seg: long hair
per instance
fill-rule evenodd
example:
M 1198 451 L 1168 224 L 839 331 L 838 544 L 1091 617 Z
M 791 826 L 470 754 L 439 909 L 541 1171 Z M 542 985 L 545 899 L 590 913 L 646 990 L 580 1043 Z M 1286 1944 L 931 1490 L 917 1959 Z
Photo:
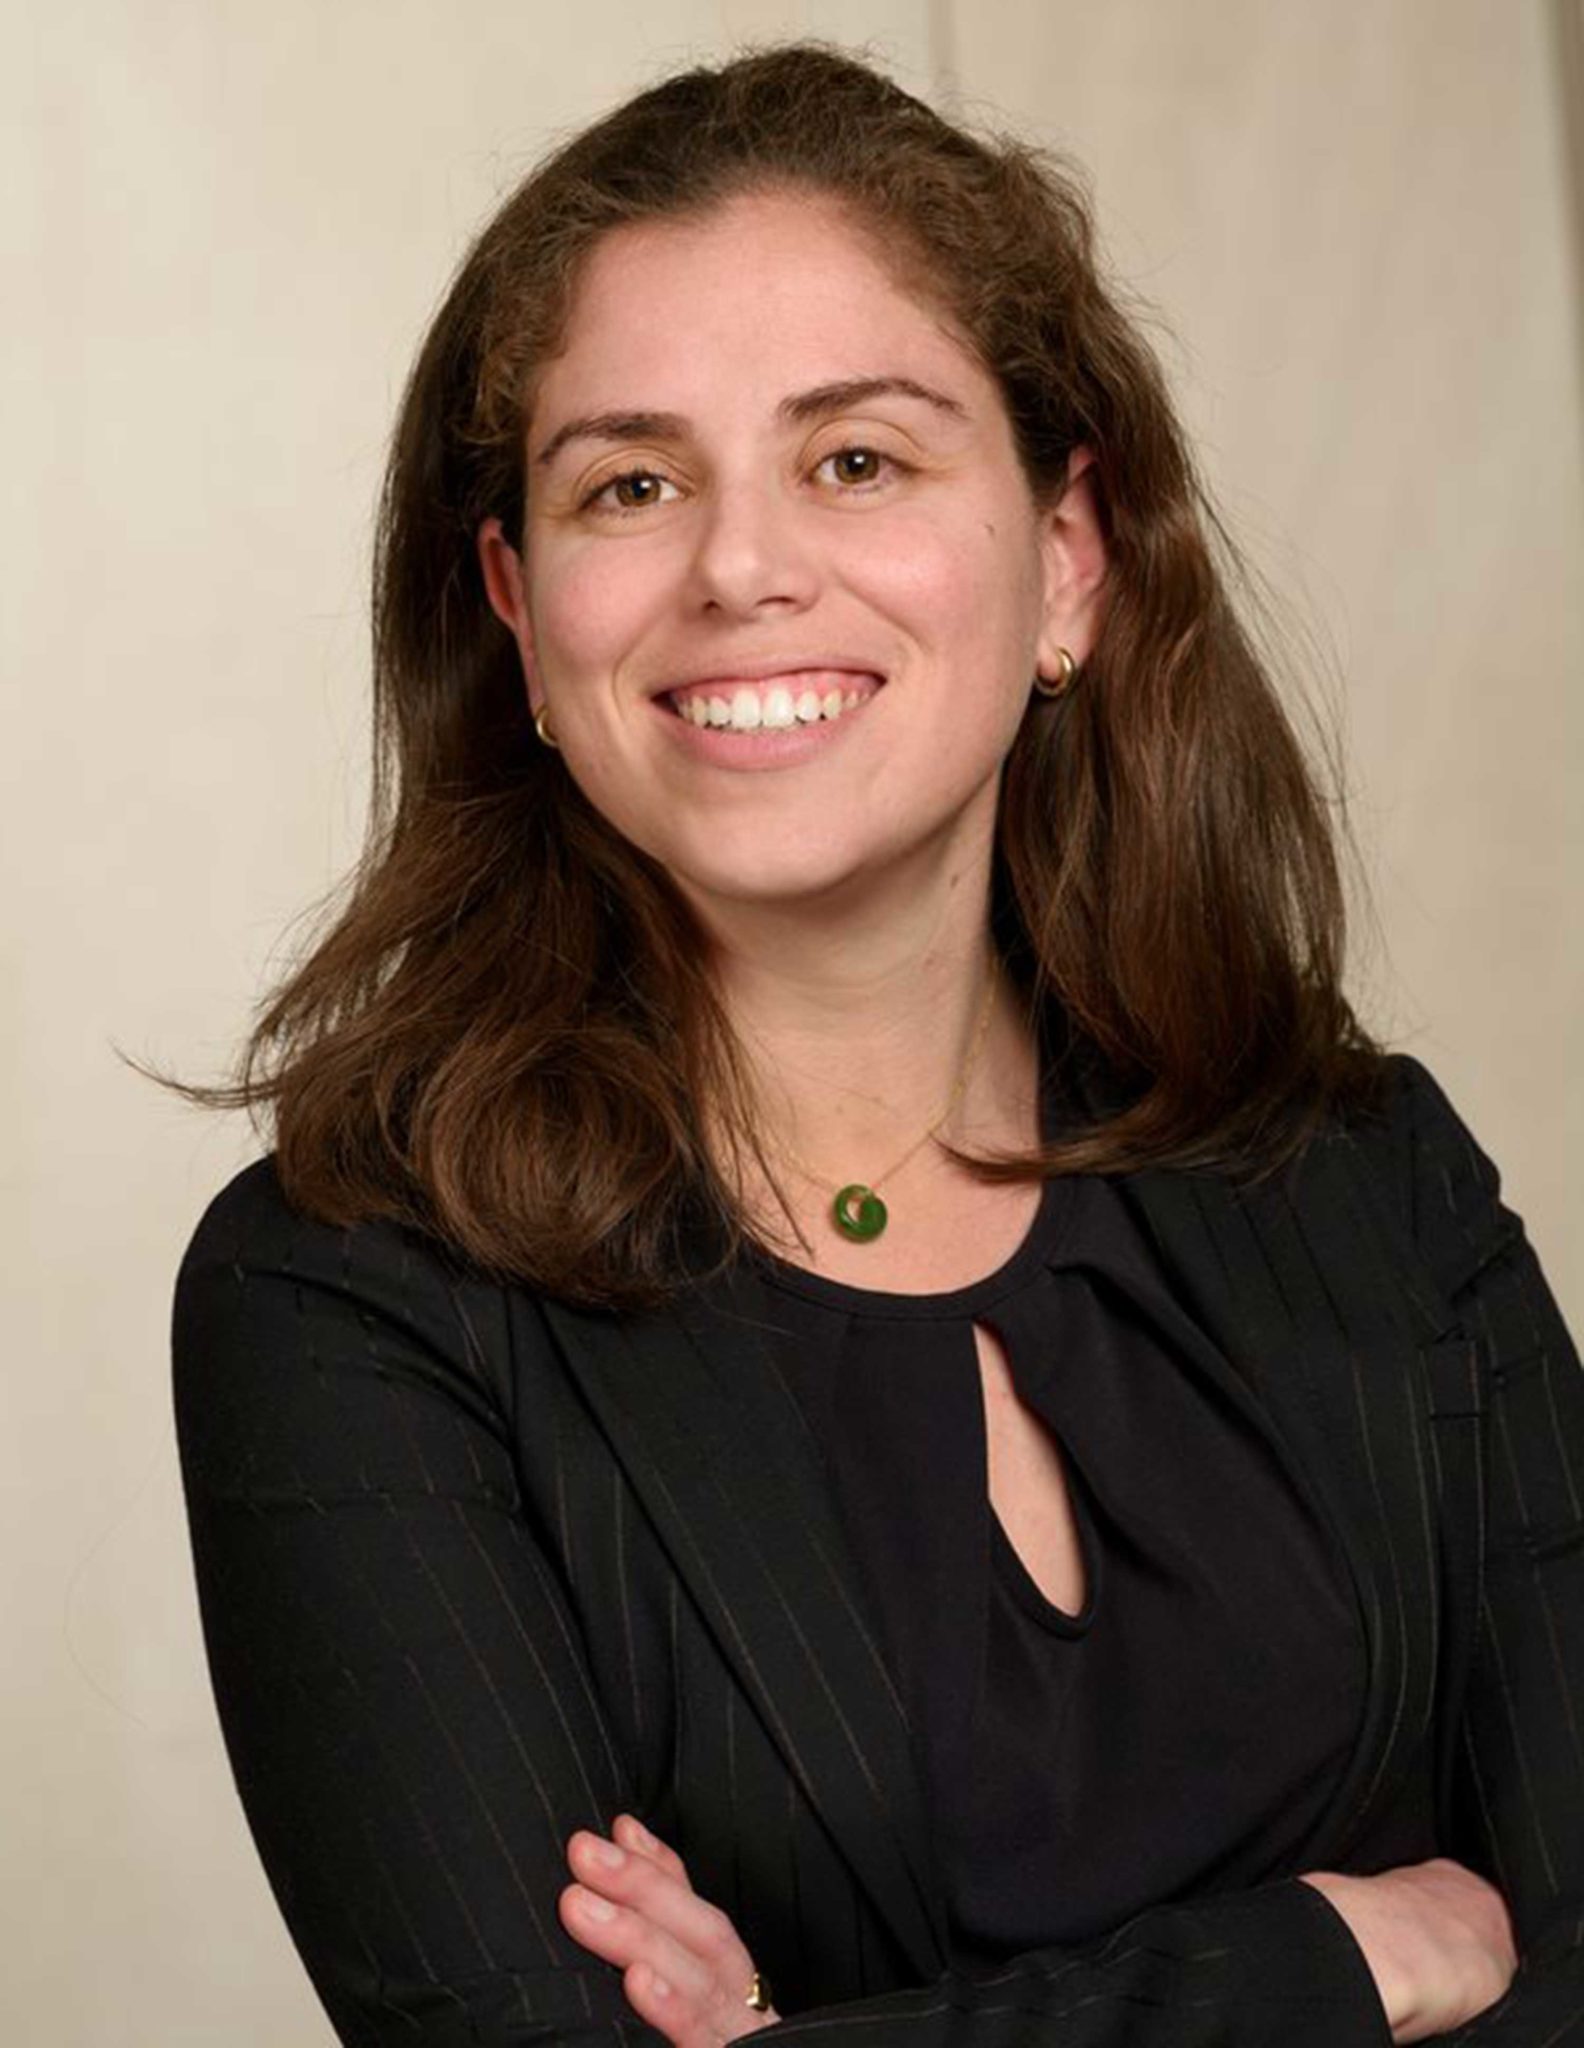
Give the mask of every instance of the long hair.
M 1340 992 L 1344 907 L 1327 808 L 1230 594 L 1236 563 L 1200 488 L 1157 361 L 1101 275 L 1083 183 L 1060 159 L 1018 140 L 968 133 L 851 56 L 799 42 L 676 75 L 611 112 L 547 158 L 498 210 L 469 251 L 422 346 L 399 412 L 381 503 L 374 583 L 375 778 L 368 844 L 336 918 L 262 1009 L 233 1085 L 191 1093 L 267 1112 L 288 1197 L 329 1221 L 392 1216 L 443 1237 L 478 1264 L 583 1303 L 633 1307 L 665 1296 L 702 1240 L 730 1252 L 746 1229 L 729 1161 L 760 1157 L 744 1066 L 712 984 L 702 932 L 664 871 L 607 826 L 531 730 L 515 646 L 486 603 L 474 537 L 487 516 L 523 532 L 525 435 L 537 370 L 558 348 L 582 264 L 613 227 L 703 211 L 743 192 L 792 187 L 836 198 L 883 251 L 902 285 L 944 310 L 1000 386 L 1036 502 L 1058 495 L 1074 448 L 1092 449 L 1109 554 L 1102 627 L 1075 692 L 1026 718 L 1004 770 L 993 885 L 995 939 L 1043 1037 L 1106 1076 L 1105 1106 L 1039 1152 L 975 1164 L 997 1179 L 1156 1164 L 1270 1166 L 1333 1106 L 1364 1091 L 1379 1061 Z

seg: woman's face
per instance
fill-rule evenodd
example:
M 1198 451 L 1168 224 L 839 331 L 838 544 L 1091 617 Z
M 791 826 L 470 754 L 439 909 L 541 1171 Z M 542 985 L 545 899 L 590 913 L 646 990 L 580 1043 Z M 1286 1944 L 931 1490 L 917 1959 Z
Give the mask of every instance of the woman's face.
M 1034 672 L 1056 675 L 1061 644 L 1081 660 L 1093 639 L 1103 558 L 1087 481 L 1073 481 L 1054 512 L 1036 509 L 996 384 L 932 309 L 902 289 L 832 202 L 780 193 L 734 199 L 703 217 L 616 229 L 593 250 L 576 291 L 563 352 L 546 366 L 532 398 L 523 555 L 488 521 L 479 537 L 490 601 L 515 632 L 533 707 L 545 706 L 567 770 L 618 831 L 663 864 L 702 911 L 729 900 L 791 904 L 889 874 L 954 878 L 991 844 L 1000 768 L 1027 707 Z

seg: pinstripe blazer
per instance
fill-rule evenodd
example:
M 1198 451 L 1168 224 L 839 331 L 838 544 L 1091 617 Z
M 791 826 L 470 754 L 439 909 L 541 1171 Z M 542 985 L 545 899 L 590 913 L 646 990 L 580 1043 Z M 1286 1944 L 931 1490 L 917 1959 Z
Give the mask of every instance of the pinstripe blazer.
M 627 2012 L 618 1975 L 566 1938 L 554 1913 L 568 1835 L 634 1809 L 685 1856 L 696 1888 L 726 1908 L 777 1991 L 782 2035 L 877 2048 L 1347 2047 L 1388 2041 L 1382 2010 L 1351 1934 L 1298 1870 L 1349 1867 L 1349 1846 L 1413 1772 L 1438 1771 L 1441 1849 L 1493 1875 L 1512 1906 L 1524 1963 L 1507 1998 L 1452 2039 L 1523 2048 L 1584 2040 L 1584 1375 L 1516 1219 L 1499 1204 L 1496 1176 L 1423 1068 L 1401 1059 L 1382 1116 L 1323 1134 L 1285 1175 L 1242 1189 L 1220 1176 L 1146 1171 L 1121 1183 L 1165 1265 L 1220 1350 L 1223 1390 L 1259 1422 L 1333 1533 L 1351 1575 L 1368 1654 L 1367 1708 L 1327 1815 L 1291 1871 L 1247 1892 L 1161 1903 L 1099 1944 L 1041 1950 L 971 1977 L 952 1965 L 907 1728 L 802 1416 L 758 1339 L 754 1282 L 644 1318 L 576 1311 L 459 1269 L 436 1247 L 385 1224 L 336 1231 L 290 1212 L 267 1161 L 241 1174 L 202 1221 L 177 1284 L 175 1406 L 208 1656 L 237 1785 L 280 1908 L 344 2043 L 608 2043 L 660 2039 Z

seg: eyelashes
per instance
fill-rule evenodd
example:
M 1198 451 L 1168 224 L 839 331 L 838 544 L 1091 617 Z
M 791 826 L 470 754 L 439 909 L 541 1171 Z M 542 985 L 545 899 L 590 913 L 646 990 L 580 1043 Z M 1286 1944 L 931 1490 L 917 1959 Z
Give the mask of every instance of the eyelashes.
M 620 518 L 631 517 L 671 500 L 657 493 L 666 488 L 676 491 L 678 487 L 659 469 L 649 466 L 636 466 L 604 479 L 580 499 L 578 509 Z M 873 473 L 853 478 L 833 473 L 831 480 L 841 496 L 859 496 L 883 488 L 892 478 L 910 473 L 912 466 L 869 444 L 852 443 L 830 451 L 813 466 L 812 475 L 839 469 L 857 459 L 869 465 Z M 621 501 L 620 492 L 634 488 L 655 487 L 655 493 L 637 503 Z
M 655 470 L 639 468 L 622 472 L 603 481 L 580 500 L 579 510 L 598 510 L 627 514 L 647 509 L 650 505 L 665 501 L 653 497 L 643 504 L 623 504 L 614 495 L 624 487 L 641 484 L 661 485 L 670 482 Z
M 868 458 L 882 469 L 895 469 L 900 471 L 903 466 L 885 452 L 863 444 L 850 444 L 829 453 L 816 464 L 816 472 L 831 464 L 839 464 L 850 457 L 859 456 Z M 883 480 L 882 475 L 876 474 L 868 477 L 856 479 L 855 488 L 872 487 Z

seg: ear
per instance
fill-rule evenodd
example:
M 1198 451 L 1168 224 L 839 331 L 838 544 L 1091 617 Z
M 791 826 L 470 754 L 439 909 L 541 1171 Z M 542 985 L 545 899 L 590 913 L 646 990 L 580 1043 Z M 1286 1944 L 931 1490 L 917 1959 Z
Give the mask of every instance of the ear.
M 511 632 L 518 648 L 532 712 L 538 712 L 543 702 L 543 693 L 539 684 L 526 596 L 526 578 L 522 558 L 506 538 L 501 521 L 493 516 L 481 522 L 476 539 L 482 577 L 490 607 Z
M 1102 613 L 1107 560 L 1093 450 L 1080 446 L 1070 456 L 1065 486 L 1055 503 L 1043 514 L 1041 540 L 1044 589 L 1043 623 L 1038 646 L 1038 666 L 1040 675 L 1055 680 L 1062 667 L 1058 650 L 1065 647 L 1081 666 L 1096 642 Z

